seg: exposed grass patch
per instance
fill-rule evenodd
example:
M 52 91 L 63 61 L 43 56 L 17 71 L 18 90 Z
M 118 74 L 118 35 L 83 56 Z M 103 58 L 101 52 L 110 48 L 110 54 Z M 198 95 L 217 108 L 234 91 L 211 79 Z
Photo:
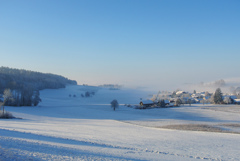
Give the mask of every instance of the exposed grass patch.
M 158 127 L 161 128 L 172 129 L 179 130 L 192 131 L 196 131 L 213 132 L 230 133 L 240 134 L 239 132 L 235 132 L 222 129 L 223 128 L 213 126 L 213 125 L 197 124 L 183 124 L 179 125 L 169 125 Z M 233 127 L 239 126 L 239 124 L 231 124 L 231 126 L 235 126 Z
M 236 124 L 232 123 L 230 124 L 220 124 L 221 126 L 232 127 L 240 128 L 240 124 L 238 124 L 234 123 Z

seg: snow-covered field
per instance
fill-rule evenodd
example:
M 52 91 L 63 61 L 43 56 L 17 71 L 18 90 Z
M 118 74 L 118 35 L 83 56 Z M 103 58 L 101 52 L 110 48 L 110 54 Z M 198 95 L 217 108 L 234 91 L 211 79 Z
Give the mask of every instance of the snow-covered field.
M 123 106 L 123 104 L 138 104 L 141 98 L 146 98 L 149 93 L 141 91 L 124 89 L 118 90 L 110 90 L 102 88 L 83 86 L 69 86 L 65 89 L 51 90 L 45 90 L 41 91 L 41 97 L 43 101 L 36 107 L 6 107 L 6 110 L 12 112 L 13 115 L 21 119 L 0 119 L 0 161 L 24 160 L 165 160 L 174 160 L 178 161 L 193 160 L 240 160 L 240 106 L 192 105 L 191 107 L 187 105 L 175 108 L 163 108 L 142 110 L 138 110 Z M 113 99 L 117 99 L 121 106 L 115 111 L 112 110 L 109 104 Z M 80 96 L 87 91 L 96 93 L 93 97 L 85 98 Z M 70 93 L 72 97 L 68 97 Z M 74 93 L 77 97 L 73 97 Z

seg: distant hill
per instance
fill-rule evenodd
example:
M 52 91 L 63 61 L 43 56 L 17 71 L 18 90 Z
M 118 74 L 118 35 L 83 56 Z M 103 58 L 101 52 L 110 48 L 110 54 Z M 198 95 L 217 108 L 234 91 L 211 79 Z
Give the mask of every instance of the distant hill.
M 62 76 L 53 74 L 36 72 L 28 70 L 19 69 L 15 69 L 6 67 L 0 67 L 0 92 L 2 93 L 4 89 L 9 88 L 9 89 L 13 89 L 30 88 L 34 90 L 51 89 L 65 88 L 66 85 L 75 85 L 78 83 L 74 80 L 69 80 L 69 79 Z

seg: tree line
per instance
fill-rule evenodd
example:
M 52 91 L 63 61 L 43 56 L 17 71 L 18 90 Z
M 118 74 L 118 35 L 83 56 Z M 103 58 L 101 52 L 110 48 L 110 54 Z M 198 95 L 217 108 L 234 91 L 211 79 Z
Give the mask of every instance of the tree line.
M 52 89 L 65 88 L 66 85 L 76 85 L 77 83 L 76 81 L 72 80 L 70 80 L 62 76 L 53 74 L 36 72 L 27 70 L 20 69 L 16 69 L 5 67 L 0 67 L 0 93 L 4 96 L 8 95 L 7 96 L 8 98 L 12 98 L 5 101 L 5 105 L 14 106 L 29 106 L 36 105 L 41 101 L 40 97 L 39 90 L 48 89 Z

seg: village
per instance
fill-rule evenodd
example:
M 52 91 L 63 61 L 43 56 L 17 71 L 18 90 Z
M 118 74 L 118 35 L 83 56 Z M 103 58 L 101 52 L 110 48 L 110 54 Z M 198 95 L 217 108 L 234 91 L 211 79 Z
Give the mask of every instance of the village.
M 233 92 L 236 94 L 221 93 L 221 89 L 219 87 L 214 94 L 207 91 L 201 92 L 196 92 L 196 90 L 192 91 L 194 92 L 192 93 L 185 91 L 180 90 L 172 92 L 164 91 L 160 91 L 149 99 L 143 100 L 142 98 L 141 100 L 139 104 L 140 105 L 135 106 L 136 109 L 140 109 L 159 108 L 175 107 L 182 106 L 186 104 L 188 104 L 190 107 L 192 103 L 193 104 L 236 104 L 240 105 L 240 93 Z M 217 90 L 219 90 L 219 94 L 217 94 Z

